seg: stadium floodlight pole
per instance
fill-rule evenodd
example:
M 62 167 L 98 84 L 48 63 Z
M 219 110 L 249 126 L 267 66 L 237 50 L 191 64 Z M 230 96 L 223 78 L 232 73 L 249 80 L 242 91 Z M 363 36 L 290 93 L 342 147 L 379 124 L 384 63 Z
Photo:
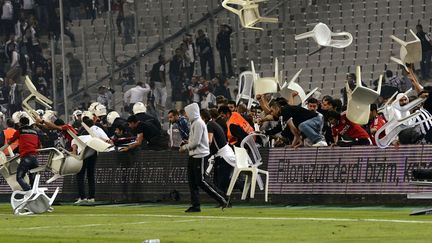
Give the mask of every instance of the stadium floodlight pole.
M 53 110 L 57 111 L 57 103 L 58 105 L 57 96 L 57 76 L 56 69 L 55 50 L 55 40 L 53 36 L 51 39 L 51 56 L 52 80 L 53 98 Z
M 64 102 L 65 116 L 65 120 L 66 124 L 69 120 L 68 107 L 67 86 L 65 64 L 65 54 L 64 35 L 64 17 L 63 4 L 63 0 L 59 0 L 60 16 L 61 39 L 62 57 L 62 62 L 63 82 L 63 88 Z
M 110 73 L 109 85 L 111 89 L 114 89 L 114 79 L 115 59 L 115 39 L 113 31 L 113 20 L 112 5 L 112 1 L 108 0 L 108 13 L 109 21 L 108 30 L 110 38 L 110 47 L 111 45 L 110 52 L 110 57 L 111 61 L 110 65 L 110 69 L 109 73 Z M 112 98 L 113 109 L 115 110 L 115 95 L 113 95 Z

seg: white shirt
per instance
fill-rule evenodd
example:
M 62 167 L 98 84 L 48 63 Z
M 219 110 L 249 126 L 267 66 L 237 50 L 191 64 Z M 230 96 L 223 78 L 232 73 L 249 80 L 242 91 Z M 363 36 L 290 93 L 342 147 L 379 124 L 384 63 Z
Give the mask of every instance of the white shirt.
M 188 57 L 190 62 L 193 63 L 191 62 L 195 62 L 194 53 L 193 46 L 194 45 L 190 44 L 188 45 L 188 49 L 186 53 Z
M 80 135 L 82 136 L 78 136 L 78 137 L 83 143 L 87 143 L 92 137 L 89 135 Z M 80 154 L 82 150 L 82 148 L 79 143 L 77 143 L 76 139 L 73 139 L 71 143 L 71 145 L 77 145 L 77 154 Z
M 145 83 L 145 87 L 137 86 L 127 91 L 124 95 L 124 100 L 126 104 L 134 104 L 138 102 L 142 102 L 146 96 L 146 94 L 150 91 L 150 87 L 146 84 Z
M 104 141 L 110 140 L 109 139 L 109 138 L 105 132 L 104 131 L 104 130 L 99 127 L 95 125 L 93 125 L 90 129 L 95 136 L 95 137 L 100 139 Z
M 1 19 L 6 20 L 12 20 L 13 18 L 13 7 L 11 3 L 11 1 L 6 1 L 3 6 L 2 11 Z

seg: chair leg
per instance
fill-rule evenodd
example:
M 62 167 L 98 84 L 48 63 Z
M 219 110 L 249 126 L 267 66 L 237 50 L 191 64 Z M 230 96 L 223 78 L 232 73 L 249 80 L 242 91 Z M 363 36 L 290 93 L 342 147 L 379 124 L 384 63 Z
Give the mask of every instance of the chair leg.
M 247 196 L 250 186 L 251 183 L 248 175 L 246 175 L 246 177 L 243 190 L 241 200 L 245 200 Z
M 268 200 L 268 193 L 269 177 L 269 173 L 267 172 L 268 173 L 264 173 L 266 174 L 266 178 L 265 191 L 265 202 L 269 201 Z
M 253 198 L 254 198 L 255 192 L 256 187 L 257 177 L 258 172 L 255 170 L 253 171 L 252 172 L 252 177 L 250 193 L 250 197 Z
M 229 187 L 228 188 L 226 195 L 229 196 L 230 196 L 233 190 L 235 183 L 237 180 L 240 173 L 240 170 L 234 169 L 233 175 L 232 175 Z
M 259 19 L 259 22 L 272 23 L 278 23 L 279 19 L 278 21 L 278 18 L 262 17 Z
M 314 31 L 309 31 L 311 32 L 308 32 L 301 34 L 295 36 L 295 40 L 299 40 L 313 37 L 315 35 Z

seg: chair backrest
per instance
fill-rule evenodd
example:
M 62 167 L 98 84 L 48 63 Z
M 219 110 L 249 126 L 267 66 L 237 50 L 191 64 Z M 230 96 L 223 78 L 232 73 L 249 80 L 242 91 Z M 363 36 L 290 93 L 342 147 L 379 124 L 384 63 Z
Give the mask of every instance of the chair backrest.
M 240 169 L 245 168 L 249 168 L 251 163 L 251 160 L 246 149 L 241 147 L 234 147 L 235 156 L 236 160 L 236 167 Z
M 275 60 L 275 76 L 273 77 L 259 77 L 256 73 L 253 61 L 251 61 L 251 62 L 252 73 L 256 75 L 254 75 L 254 91 L 255 95 L 259 94 L 276 93 L 278 92 L 280 84 L 280 79 L 282 79 L 281 75 L 279 72 L 278 61 L 276 57 Z
M 246 136 L 242 141 L 240 147 L 246 149 L 251 152 L 252 157 L 251 161 L 252 165 L 259 167 L 262 163 L 262 158 L 257 145 L 256 140 L 258 138 L 262 139 L 264 143 L 268 142 L 268 138 L 265 135 L 257 133 L 253 133 Z
M 244 99 L 252 98 L 253 96 L 253 89 L 254 77 L 254 73 L 250 71 L 245 71 L 240 74 L 239 83 L 238 88 L 239 86 L 239 90 L 236 103 L 237 101 L 237 104 L 240 100 L 241 99 L 246 98 Z
M 326 24 L 322 23 L 318 23 L 314 28 L 313 31 L 315 35 L 314 39 L 315 39 L 317 43 L 321 46 L 328 46 L 331 42 L 332 31 L 330 29 Z

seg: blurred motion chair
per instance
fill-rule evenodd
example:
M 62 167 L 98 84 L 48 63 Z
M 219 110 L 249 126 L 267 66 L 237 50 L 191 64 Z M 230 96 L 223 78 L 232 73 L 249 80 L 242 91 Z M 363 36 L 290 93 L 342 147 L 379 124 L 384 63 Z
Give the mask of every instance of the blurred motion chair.
M 422 48 L 420 39 L 417 36 L 414 32 L 410 29 L 411 34 L 414 36 L 415 40 L 408 42 L 402 40 L 393 35 L 390 36 L 391 40 L 392 39 L 401 45 L 400 51 L 400 55 L 399 59 L 394 57 L 389 58 L 398 64 L 402 65 L 409 73 L 410 69 L 405 65 L 408 63 L 410 64 L 420 62 L 422 59 Z

